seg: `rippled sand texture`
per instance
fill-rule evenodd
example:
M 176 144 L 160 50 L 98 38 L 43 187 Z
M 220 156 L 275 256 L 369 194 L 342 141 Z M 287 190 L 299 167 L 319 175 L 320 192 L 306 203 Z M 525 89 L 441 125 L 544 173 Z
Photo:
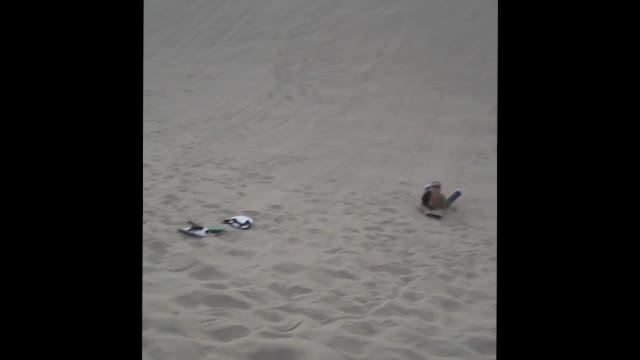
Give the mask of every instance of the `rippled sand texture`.
M 260 0 L 149 0 L 145 2 L 144 69 L 143 359 L 225 359 L 233 360 L 372 359 L 495 359 L 496 347 L 496 217 L 497 1 L 429 0 Z M 466 190 L 453 211 L 440 222 L 426 217 L 416 210 L 424 181 L 442 180 L 445 194 L 460 185 Z M 227 216 L 242 214 L 255 218 L 255 227 L 248 231 L 234 231 L 218 237 L 189 238 L 175 231 L 189 219 L 214 226 Z

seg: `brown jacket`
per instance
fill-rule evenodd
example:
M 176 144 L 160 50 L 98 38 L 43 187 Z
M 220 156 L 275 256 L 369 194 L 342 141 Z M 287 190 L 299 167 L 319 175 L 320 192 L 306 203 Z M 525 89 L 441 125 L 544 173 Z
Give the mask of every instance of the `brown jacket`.
M 444 209 L 444 208 L 446 204 L 446 199 L 445 195 L 441 193 L 439 197 L 439 199 L 436 199 L 434 207 L 430 207 L 429 204 L 432 192 L 431 191 L 427 191 L 423 194 L 422 199 L 422 204 L 423 206 L 432 210 Z

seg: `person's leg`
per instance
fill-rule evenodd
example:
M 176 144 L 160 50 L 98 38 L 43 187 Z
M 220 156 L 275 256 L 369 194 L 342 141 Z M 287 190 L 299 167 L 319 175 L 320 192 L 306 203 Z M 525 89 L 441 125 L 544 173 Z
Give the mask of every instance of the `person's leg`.
M 462 194 L 462 190 L 459 188 L 457 188 L 456 191 L 447 198 L 445 208 L 449 208 L 455 200 L 459 198 Z

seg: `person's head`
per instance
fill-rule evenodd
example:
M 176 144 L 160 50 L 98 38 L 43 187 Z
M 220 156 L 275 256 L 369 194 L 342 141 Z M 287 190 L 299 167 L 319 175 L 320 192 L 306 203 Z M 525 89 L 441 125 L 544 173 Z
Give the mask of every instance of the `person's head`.
M 434 181 L 431 185 L 431 190 L 432 192 L 437 194 L 440 193 L 442 184 L 438 181 Z

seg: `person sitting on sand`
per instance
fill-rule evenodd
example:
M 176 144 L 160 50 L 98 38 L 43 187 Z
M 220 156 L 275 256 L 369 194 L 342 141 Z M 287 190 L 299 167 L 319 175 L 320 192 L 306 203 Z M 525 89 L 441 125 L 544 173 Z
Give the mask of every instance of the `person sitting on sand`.
M 462 189 L 458 187 L 454 193 L 448 198 L 440 191 L 442 186 L 439 181 L 435 181 L 424 186 L 424 192 L 421 199 L 422 207 L 431 210 L 436 210 L 447 209 L 453 202 L 458 197 L 462 194 Z

